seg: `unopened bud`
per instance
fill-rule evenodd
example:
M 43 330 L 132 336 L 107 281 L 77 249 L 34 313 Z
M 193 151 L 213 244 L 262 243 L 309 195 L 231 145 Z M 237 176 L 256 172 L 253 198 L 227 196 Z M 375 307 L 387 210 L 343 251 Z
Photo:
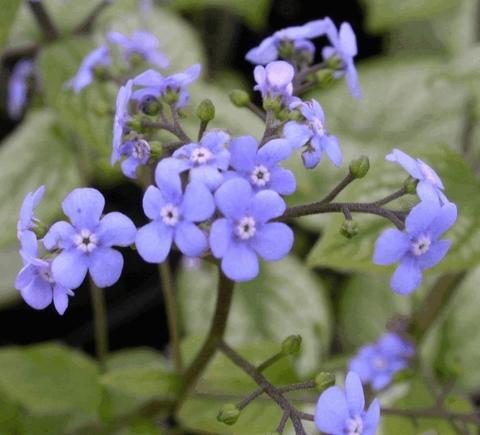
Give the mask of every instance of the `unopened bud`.
M 162 94 L 162 99 L 166 104 L 171 105 L 172 105 L 176 104 L 179 100 L 179 92 L 177 89 L 173 89 L 169 87 L 167 87 L 167 88 L 163 95 Z
M 241 411 L 236 405 L 231 403 L 226 403 L 228 404 L 223 405 L 219 411 L 217 415 L 217 421 L 221 422 L 228 425 L 233 425 L 238 419 L 241 413 Z
M 364 156 L 359 157 L 359 158 L 352 161 L 349 168 L 350 169 L 350 173 L 353 177 L 358 179 L 361 178 L 366 177 L 364 176 L 368 173 L 370 166 L 368 157 Z
M 284 59 L 288 59 L 292 57 L 294 55 L 295 49 L 293 42 L 289 40 L 282 40 L 279 45 L 278 47 L 278 51 L 279 57 L 280 57 Z
M 298 110 L 294 109 L 296 110 L 291 110 L 289 113 L 289 119 L 292 120 L 296 121 L 300 121 L 304 118 L 303 117 L 302 113 Z
M 285 355 L 293 355 L 297 354 L 300 350 L 302 341 L 302 337 L 299 335 L 292 335 L 283 340 L 281 347 L 282 353 Z
M 251 100 L 249 94 L 246 92 L 242 90 L 237 89 L 230 92 L 229 97 L 232 103 L 237 107 L 245 107 L 249 104 Z
M 335 79 L 334 71 L 330 69 L 323 69 L 317 72 L 316 72 L 315 76 L 316 80 L 321 88 L 327 88 L 331 86 L 334 83 Z
M 418 180 L 414 178 L 409 176 L 405 181 L 404 184 L 404 186 L 406 193 L 411 194 L 415 194 L 418 182 Z
M 142 99 L 142 100 L 139 105 L 139 110 L 143 112 L 145 114 L 150 116 L 154 116 L 158 114 L 161 110 L 162 106 L 161 102 L 155 97 L 151 95 L 149 95 Z
M 196 113 L 197 116 L 202 122 L 207 123 L 214 119 L 215 117 L 215 107 L 213 103 L 210 99 L 205 99 L 198 105 Z
M 153 158 L 158 158 L 162 157 L 163 153 L 163 147 L 161 143 L 161 142 L 156 141 L 153 141 L 149 142 L 150 149 L 150 153 Z
M 48 228 L 45 224 L 38 222 L 31 230 L 34 232 L 38 239 L 42 239 L 46 234 L 48 232 Z
M 340 233 L 347 238 L 352 238 L 358 234 L 358 225 L 355 221 L 351 220 L 345 220 L 340 230 Z
M 134 131 L 139 132 L 143 131 L 143 128 L 141 119 L 137 118 L 135 118 L 130 120 L 126 123 L 126 124 L 129 130 L 133 130 Z
M 335 70 L 341 69 L 343 67 L 343 63 L 341 59 L 338 56 L 334 55 L 326 59 L 326 62 L 327 66 L 332 69 Z
M 315 386 L 318 392 L 321 393 L 327 389 L 328 388 L 335 385 L 335 377 L 332 373 L 326 372 L 320 372 L 315 378 Z
M 264 98 L 263 103 L 263 107 L 265 111 L 272 111 L 276 113 L 281 111 L 283 107 L 282 101 L 281 97 L 276 97 L 268 96 Z

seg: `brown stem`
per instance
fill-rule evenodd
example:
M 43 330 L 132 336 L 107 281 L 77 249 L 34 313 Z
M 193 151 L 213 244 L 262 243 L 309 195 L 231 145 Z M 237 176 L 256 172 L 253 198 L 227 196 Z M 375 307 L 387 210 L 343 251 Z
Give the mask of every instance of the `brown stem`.
M 343 191 L 350 183 L 356 179 L 350 172 L 345 176 L 345 178 L 338 183 L 337 186 L 334 187 L 331 192 L 327 194 L 327 195 L 318 202 L 320 204 L 325 204 L 329 203 Z
M 34 16 L 36 21 L 43 33 L 43 34 L 47 40 L 52 41 L 59 39 L 60 34 L 56 26 L 52 20 L 50 16 L 46 10 L 43 2 L 36 1 L 30 0 L 28 4 Z
M 102 11 L 107 7 L 112 4 L 112 0 L 103 0 L 92 9 L 92 10 L 76 28 L 73 33 L 76 34 L 87 34 L 92 31 L 96 20 L 99 16 Z
M 372 203 L 372 205 L 379 206 L 385 205 L 386 204 L 405 195 L 407 192 L 405 186 L 402 186 L 402 188 L 383 198 Z
M 253 103 L 251 102 L 249 102 L 246 107 L 260 119 L 264 122 L 266 121 L 266 114 L 263 110 Z

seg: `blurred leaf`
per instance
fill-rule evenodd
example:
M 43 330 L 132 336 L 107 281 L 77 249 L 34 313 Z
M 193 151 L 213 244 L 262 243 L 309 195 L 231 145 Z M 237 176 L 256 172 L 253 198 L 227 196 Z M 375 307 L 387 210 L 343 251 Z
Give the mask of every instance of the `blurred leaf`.
M 261 30 L 265 25 L 271 5 L 271 0 L 238 0 L 234 1 L 228 0 L 172 0 L 171 3 L 172 7 L 182 12 L 190 12 L 197 13 L 202 10 L 209 7 L 216 7 L 228 10 L 242 18 L 248 26 L 255 30 Z
M 129 348 L 120 350 L 109 354 L 107 364 L 108 371 L 113 371 L 133 368 L 141 366 L 152 365 L 162 365 L 166 364 L 165 357 L 157 350 L 147 347 L 136 347 L 134 348 Z
M 0 275 L 2 278 L 0 281 L 0 307 L 6 306 L 17 300 L 20 296 L 19 292 L 14 287 L 14 282 L 17 274 L 23 265 L 19 253 L 19 245 L 17 241 L 0 249 Z
M 0 234 L 0 247 L 11 245 L 16 238 L 16 224 L 20 207 L 27 192 L 36 190 L 42 184 L 46 184 L 46 194 L 39 208 L 39 216 L 47 223 L 59 213 L 62 200 L 69 191 L 80 184 L 79 168 L 71 145 L 56 127 L 56 116 L 50 111 L 45 110 L 31 113 L 13 133 L 5 139 L 0 149 L 0 184 L 2 188 L 0 195 L 0 199 L 3 205 L 0 211 L 0 224 L 3 230 Z
M 291 256 L 277 263 L 263 263 L 260 275 L 254 281 L 238 284 L 235 290 L 232 310 L 227 331 L 227 339 L 234 344 L 249 343 L 254 339 L 259 340 L 265 339 L 278 342 L 278 347 L 284 338 L 292 334 L 300 334 L 303 338 L 302 352 L 299 361 L 299 367 L 302 372 L 316 370 L 322 358 L 328 351 L 331 334 L 330 323 L 330 309 L 322 283 L 295 258 Z M 198 334 L 207 331 L 215 302 L 216 292 L 216 271 L 213 266 L 202 263 L 194 268 L 183 267 L 178 278 L 179 301 L 185 330 L 187 334 Z M 297 301 L 305 301 L 300 306 Z
M 10 30 L 14 22 L 15 17 L 20 6 L 23 0 L 0 0 L 0 50 L 2 50 L 8 38 Z

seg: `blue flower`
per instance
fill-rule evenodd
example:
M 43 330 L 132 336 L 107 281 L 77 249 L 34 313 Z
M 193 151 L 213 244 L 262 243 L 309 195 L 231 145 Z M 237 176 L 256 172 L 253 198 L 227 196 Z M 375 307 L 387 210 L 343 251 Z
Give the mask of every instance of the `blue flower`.
M 133 84 L 143 88 L 133 92 L 133 98 L 139 101 L 148 96 L 159 97 L 165 96 L 167 92 L 172 92 L 178 94 L 178 100 L 175 105 L 176 109 L 184 107 L 188 103 L 189 95 L 186 87 L 196 80 L 200 77 L 201 68 L 201 64 L 195 64 L 188 68 L 183 72 L 174 74 L 170 76 L 164 77 L 156 71 L 152 70 L 148 70 L 133 79 Z
M 130 140 L 122 144 L 119 149 L 119 154 L 126 157 L 121 164 L 121 168 L 124 175 L 135 180 L 136 176 L 136 171 L 139 166 L 147 164 L 150 158 L 150 146 L 147 141 L 140 139 L 133 140 Z
M 155 174 L 155 180 L 158 187 L 149 186 L 145 193 L 143 200 L 144 213 L 153 221 L 138 230 L 136 241 L 137 250 L 145 261 L 153 263 L 160 263 L 164 261 L 170 252 L 173 241 L 181 252 L 188 256 L 195 257 L 200 255 L 208 249 L 208 243 L 206 233 L 195 224 L 207 220 L 213 215 L 215 208 L 213 197 L 207 187 L 201 182 L 193 181 L 188 184 L 183 192 L 176 159 L 162 160 L 158 165 Z
M 317 403 L 315 413 L 315 424 L 320 432 L 330 435 L 375 435 L 379 423 L 380 415 L 380 406 L 377 398 L 371 403 L 367 411 L 364 410 L 365 406 L 365 399 L 362 385 L 357 374 L 353 372 L 349 372 L 346 378 L 344 390 L 337 386 L 330 387 L 322 393 Z
M 274 139 L 266 143 L 259 150 L 256 139 L 252 136 L 242 136 L 233 140 L 230 146 L 231 159 L 230 164 L 235 171 L 234 175 L 239 175 L 247 179 L 255 190 L 261 190 L 268 189 L 273 190 L 282 195 L 288 195 L 294 193 L 296 186 L 296 180 L 292 172 L 279 166 L 279 162 L 288 159 L 291 154 L 291 147 L 288 141 L 281 139 Z
M 33 229 L 36 225 L 38 221 L 34 215 L 34 211 L 41 201 L 44 195 L 45 191 L 45 186 L 41 185 L 35 192 L 28 192 L 21 206 L 19 219 L 17 223 L 17 237 L 20 239 L 23 232 Z
M 315 50 L 313 45 L 309 40 L 326 34 L 328 28 L 333 24 L 329 18 L 325 18 L 309 22 L 301 26 L 290 27 L 276 32 L 271 36 L 262 41 L 260 45 L 250 50 L 246 55 L 247 60 L 254 64 L 265 65 L 279 58 L 279 47 L 281 43 L 285 41 L 294 43 L 295 49 L 304 50 L 308 50 L 313 55 Z
M 183 161 L 182 170 L 190 169 L 189 176 L 191 181 L 198 181 L 203 183 L 212 191 L 219 187 L 223 180 L 223 176 L 222 172 L 227 170 L 230 159 L 230 152 L 224 147 L 230 139 L 229 135 L 222 131 L 212 131 L 205 134 L 199 143 L 190 143 L 183 146 L 173 153 L 173 157 Z
M 294 77 L 295 71 L 291 64 L 284 61 L 276 61 L 270 63 L 265 67 L 258 65 L 254 70 L 254 77 L 257 84 L 255 85 L 254 90 L 259 90 L 261 93 L 264 99 L 268 97 L 273 98 L 280 97 L 283 103 L 288 105 L 292 97 L 293 89 L 292 81 Z
M 27 100 L 28 90 L 28 80 L 32 75 L 34 66 L 34 62 L 31 60 L 21 60 L 14 66 L 8 85 L 8 93 L 7 110 L 10 117 L 15 120 L 19 119 L 23 112 Z
M 51 266 L 51 260 L 45 260 L 38 258 L 38 248 L 37 239 L 34 233 L 30 231 L 24 231 L 21 236 L 21 248 L 20 252 L 22 257 L 24 266 L 17 275 L 15 283 L 15 288 L 20 291 L 22 297 L 28 305 L 35 309 L 41 310 L 47 307 L 53 301 L 55 308 L 60 315 L 63 315 L 68 305 L 68 296 L 74 296 L 73 292 L 69 289 L 56 282 L 52 275 Z
M 100 192 L 92 188 L 79 188 L 73 190 L 65 199 L 62 204 L 64 213 L 69 217 L 72 223 L 60 221 L 52 225 L 42 242 L 47 250 L 58 249 L 62 250 L 52 263 L 52 273 L 54 280 L 67 288 L 75 289 L 81 285 L 88 270 L 94 282 L 99 287 L 105 287 L 113 285 L 119 278 L 123 267 L 123 258 L 120 252 L 114 250 L 111 246 L 130 246 L 135 240 L 136 229 L 132 221 L 126 216 L 118 212 L 112 212 L 102 216 L 105 200 Z
M 286 256 L 293 246 L 293 231 L 283 223 L 269 221 L 283 214 L 286 206 L 281 197 L 275 192 L 271 190 L 265 190 L 255 193 L 250 184 L 242 178 L 234 178 L 225 182 L 215 193 L 215 201 L 224 218 L 217 219 L 212 225 L 210 233 L 210 245 L 213 255 L 217 258 L 222 258 L 221 267 L 226 276 L 235 281 L 246 281 L 255 278 L 259 272 L 258 256 L 267 261 L 276 261 Z
M 107 38 L 110 42 L 119 46 L 123 52 L 126 61 L 129 62 L 132 55 L 136 54 L 144 58 L 146 62 L 150 63 L 160 68 L 165 68 L 169 66 L 169 62 L 166 56 L 160 51 L 159 52 L 160 43 L 157 37 L 152 33 L 145 31 L 134 31 L 130 37 L 118 32 L 111 32 L 107 34 Z
M 76 93 L 78 93 L 92 82 L 94 77 L 94 67 L 107 66 L 111 64 L 111 60 L 109 50 L 105 44 L 92 51 L 84 58 L 76 75 L 71 80 L 66 83 L 66 87 L 72 87 Z
M 392 277 L 390 284 L 395 291 L 401 294 L 408 294 L 417 288 L 421 283 L 423 270 L 433 267 L 444 258 L 452 243 L 448 240 L 437 240 L 455 223 L 457 216 L 457 207 L 451 203 L 440 206 L 437 201 L 433 202 L 423 201 L 412 209 L 406 219 L 406 228 L 404 232 L 397 229 L 388 229 L 380 236 L 376 243 L 373 259 L 374 263 L 381 265 L 388 265 L 399 261 L 400 263 Z
M 132 96 L 132 91 L 133 81 L 129 80 L 124 86 L 119 89 L 116 100 L 116 109 L 113 126 L 113 138 L 112 147 L 111 164 L 114 165 L 121 158 L 122 152 L 121 148 L 123 135 L 125 132 L 127 123 L 130 119 L 129 110 L 129 103 Z
M 412 177 L 418 180 L 417 189 L 417 193 L 421 200 L 430 201 L 438 201 L 442 204 L 448 202 L 448 200 L 443 192 L 444 187 L 442 181 L 434 170 L 428 165 L 420 159 L 415 159 L 398 149 L 394 149 L 391 154 L 386 155 L 386 160 L 397 163 L 403 167 Z
M 336 167 L 340 166 L 343 159 L 338 140 L 336 136 L 329 135 L 324 126 L 325 119 L 323 109 L 315 99 L 308 102 L 295 102 L 290 105 L 290 108 L 299 108 L 306 121 L 305 124 L 292 121 L 288 122 L 284 128 L 285 137 L 291 142 L 293 148 L 298 148 L 303 145 L 307 144 L 306 150 L 302 153 L 302 157 L 305 167 L 309 169 L 316 167 L 320 162 L 324 152 L 325 152 Z
M 335 55 L 342 61 L 342 71 L 337 72 L 337 76 L 345 75 L 351 94 L 356 98 L 361 98 L 361 92 L 357 73 L 353 59 L 358 54 L 356 37 L 349 23 L 343 22 L 340 27 L 340 31 L 338 32 L 335 26 L 329 26 L 327 33 L 329 39 L 332 46 L 325 47 L 322 52 L 324 59 L 328 59 Z
M 414 354 L 414 348 L 412 344 L 397 334 L 393 333 L 386 333 L 375 343 L 367 345 L 361 347 L 358 353 L 350 362 L 349 369 L 358 374 L 363 384 L 370 384 L 374 390 L 380 390 L 387 386 L 392 380 L 393 376 L 399 371 L 408 367 L 409 360 Z

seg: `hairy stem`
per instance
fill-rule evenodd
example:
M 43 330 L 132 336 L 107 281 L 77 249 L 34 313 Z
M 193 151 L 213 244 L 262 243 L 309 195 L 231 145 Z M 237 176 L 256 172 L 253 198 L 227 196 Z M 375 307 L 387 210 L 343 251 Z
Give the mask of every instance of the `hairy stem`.
M 98 362 L 101 371 L 104 372 L 106 368 L 106 360 L 108 353 L 109 344 L 108 335 L 108 327 L 107 312 L 104 293 L 102 289 L 98 288 L 91 278 L 89 282 L 90 288 L 91 300 L 94 325 L 95 348 Z
M 30 0 L 28 4 L 32 12 L 37 23 L 42 31 L 44 36 L 46 40 L 53 41 L 59 39 L 60 34 L 56 26 L 45 8 L 44 4 L 41 2 Z

